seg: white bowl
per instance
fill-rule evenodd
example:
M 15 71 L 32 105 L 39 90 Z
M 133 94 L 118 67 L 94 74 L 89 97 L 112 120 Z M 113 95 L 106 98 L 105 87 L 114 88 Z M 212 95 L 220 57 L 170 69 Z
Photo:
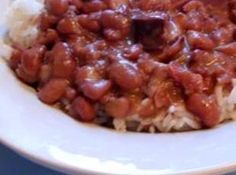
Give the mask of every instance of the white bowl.
M 100 127 L 92 126 L 80 123 L 72 119 L 58 110 L 43 104 L 38 100 L 35 94 L 31 89 L 19 82 L 8 68 L 4 61 L 0 59 L 0 141 L 24 156 L 34 161 L 57 170 L 72 174 L 130 174 L 137 175 L 160 174 L 166 175 L 169 174 L 202 174 L 220 174 L 236 170 L 236 124 L 233 122 L 226 124 L 214 129 L 196 132 L 169 134 L 151 134 L 129 133 L 120 133 Z M 1 0 L 0 11 L 6 8 L 8 0 Z

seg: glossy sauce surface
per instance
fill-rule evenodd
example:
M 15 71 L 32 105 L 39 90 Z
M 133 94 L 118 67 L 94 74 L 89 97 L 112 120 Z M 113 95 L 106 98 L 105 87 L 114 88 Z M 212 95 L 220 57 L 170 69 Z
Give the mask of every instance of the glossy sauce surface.
M 41 33 L 32 48 L 20 48 L 15 45 L 15 50 L 9 64 L 21 80 L 35 87 L 38 91 L 39 99 L 48 104 L 59 103 L 63 109 L 76 119 L 86 122 L 94 122 L 98 115 L 102 114 L 112 118 L 127 118 L 135 113 L 144 118 L 154 118 L 162 109 L 167 110 L 171 105 L 182 104 L 201 121 L 204 127 L 213 127 L 219 123 L 221 112 L 214 93 L 214 88 L 219 84 L 225 87 L 230 87 L 231 81 L 236 75 L 236 51 L 235 32 L 236 12 L 236 2 L 232 1 L 208 0 L 184 0 L 180 1 L 168 0 L 83 0 L 46 0 L 45 5 L 46 9 L 42 14 L 40 24 Z

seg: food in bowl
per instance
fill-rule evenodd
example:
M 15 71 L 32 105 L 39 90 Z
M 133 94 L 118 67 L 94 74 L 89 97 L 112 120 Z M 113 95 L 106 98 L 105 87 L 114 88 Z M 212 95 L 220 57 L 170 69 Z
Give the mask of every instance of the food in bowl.
M 36 89 L 39 99 L 43 102 L 50 105 L 56 105 L 72 117 L 83 122 L 93 123 L 121 131 L 153 132 L 168 132 L 196 130 L 215 127 L 222 122 L 235 119 L 236 87 L 236 44 L 235 39 L 236 1 L 202 0 L 86 0 L 48 0 L 44 1 L 15 0 L 10 7 L 7 15 L 8 35 L 7 39 L 13 49 L 12 53 L 8 61 L 9 65 L 19 79 Z

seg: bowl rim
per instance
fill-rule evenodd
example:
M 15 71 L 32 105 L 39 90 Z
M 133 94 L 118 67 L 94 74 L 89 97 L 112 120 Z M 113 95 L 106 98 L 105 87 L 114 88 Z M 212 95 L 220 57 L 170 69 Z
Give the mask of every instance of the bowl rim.
M 51 159 L 46 159 L 46 157 L 37 155 L 31 152 L 29 152 L 25 149 L 17 145 L 12 144 L 6 140 L 3 139 L 0 134 L 0 143 L 4 145 L 19 155 L 33 162 L 42 166 L 58 172 L 69 174 L 77 174 L 79 173 L 91 175 L 121 175 L 121 173 L 117 173 L 108 171 L 96 171 L 95 169 L 91 168 L 82 168 L 78 165 L 79 166 L 62 165 L 64 164 L 56 161 L 57 160 Z M 198 168 L 187 170 L 173 172 L 169 172 L 168 175 L 184 175 L 182 174 L 189 175 L 214 175 L 228 173 L 235 171 L 236 171 L 236 161 L 235 163 L 225 164 L 216 165 L 208 167 L 202 168 Z M 155 175 L 167 175 L 167 173 L 155 173 Z M 151 175 L 154 173 L 148 174 L 150 173 L 144 174 L 142 172 L 142 175 Z M 128 175 L 134 175 L 136 174 L 130 173 L 125 174 Z

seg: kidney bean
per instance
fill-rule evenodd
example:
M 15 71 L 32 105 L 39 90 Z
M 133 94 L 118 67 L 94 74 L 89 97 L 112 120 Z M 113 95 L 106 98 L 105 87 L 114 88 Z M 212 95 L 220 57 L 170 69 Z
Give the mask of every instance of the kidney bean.
M 234 42 L 224 45 L 222 45 L 216 48 L 216 50 L 217 50 L 224 53 L 228 55 L 235 56 L 236 56 L 236 42 Z
M 65 91 L 64 98 L 71 102 L 71 101 L 75 99 L 77 94 L 76 90 L 73 88 L 68 86 Z
M 155 106 L 158 109 L 169 107 L 170 104 L 171 106 L 171 103 L 175 103 L 180 101 L 181 99 L 179 88 L 177 87 L 172 79 L 170 79 L 169 75 L 168 66 L 164 64 L 157 64 L 147 83 L 147 87 L 145 88 L 145 92 L 148 97 L 153 99 Z
M 189 12 L 185 28 L 189 30 L 202 31 L 204 31 L 204 21 L 203 23 L 204 17 L 199 13 L 193 12 Z
M 57 29 L 60 33 L 65 34 L 76 34 L 80 35 L 81 33 L 81 27 L 78 22 L 76 18 L 70 17 L 66 17 L 62 19 L 61 19 L 58 24 Z
M 143 48 L 142 45 L 139 44 L 135 44 L 130 47 L 126 48 L 125 47 L 124 53 L 125 51 L 124 55 L 125 57 L 132 61 L 133 61 L 137 60 L 142 53 L 143 52 Z
M 103 77 L 105 77 L 107 72 L 107 67 L 109 64 L 107 60 L 98 60 L 95 65 L 95 68 L 99 74 Z
M 129 2 L 128 0 L 104 0 L 107 4 L 110 9 L 117 9 L 121 6 L 124 5 L 128 6 Z
M 74 71 L 76 67 L 76 62 L 72 56 L 71 50 L 67 43 L 58 42 L 54 47 L 51 53 L 51 56 L 53 60 L 52 66 L 53 76 L 59 78 L 69 78 L 72 74 Z
M 203 92 L 207 93 L 205 94 L 210 94 L 214 93 L 216 82 L 213 77 L 204 77 L 204 88 Z
M 78 21 L 81 26 L 86 29 L 92 32 L 99 32 L 101 30 L 101 26 L 99 21 L 91 18 L 89 15 L 83 14 L 84 15 L 79 15 L 78 17 Z
M 200 10 L 205 11 L 204 5 L 201 1 L 197 0 L 193 0 L 187 3 L 187 4 L 183 6 L 183 11 L 185 12 L 189 12 L 195 10 Z
M 217 29 L 216 30 L 212 32 L 211 36 L 213 40 L 218 44 L 216 45 L 228 44 L 226 43 L 232 42 L 233 38 L 233 33 L 234 31 L 232 27 L 228 26 L 229 27 L 224 27 Z
M 105 3 L 103 1 L 99 0 L 90 0 L 92 1 L 84 2 L 83 9 L 84 12 L 87 13 L 95 12 L 105 10 L 107 7 Z
M 186 14 L 180 12 L 178 13 L 174 16 L 174 20 L 179 27 L 183 30 L 186 29 L 187 21 L 188 19 Z
M 184 45 L 184 39 L 183 37 L 179 37 L 174 43 L 169 46 L 168 45 L 160 56 L 158 56 L 158 60 L 162 61 L 163 62 L 167 62 L 174 58 L 182 49 L 183 51 Z
M 130 22 L 128 18 L 120 14 L 119 14 L 112 10 L 105 10 L 104 12 L 103 10 L 101 17 L 101 21 L 104 27 L 108 28 L 121 29 L 126 28 L 130 26 Z
M 105 109 L 108 114 L 109 115 L 115 118 L 123 118 L 127 117 L 127 116 L 129 113 L 130 106 L 130 102 L 127 98 L 123 97 L 118 98 L 110 99 L 110 101 L 105 105 Z
M 45 32 L 40 34 L 38 38 L 38 41 L 37 41 L 39 44 L 48 45 L 54 44 L 60 40 L 58 39 L 60 39 L 58 34 L 56 30 L 52 29 L 47 29 Z
M 52 71 L 51 69 L 52 69 L 50 65 L 44 64 L 46 65 L 42 65 L 40 71 L 39 75 L 39 79 L 41 83 L 45 83 L 50 79 Z
M 80 53 L 79 58 L 81 59 L 85 59 L 83 60 L 87 63 L 94 63 L 102 56 L 102 52 L 98 50 L 97 49 L 94 45 L 88 45 L 83 49 L 85 50 L 80 50 L 85 52 Z
M 98 100 L 100 99 L 110 90 L 111 86 L 111 82 L 108 80 L 100 80 L 96 81 L 86 81 L 83 83 L 82 83 L 80 87 L 81 87 L 82 91 L 86 97 L 87 97 L 93 100 Z
M 57 102 L 62 98 L 65 92 L 66 88 L 68 85 L 68 81 L 64 79 L 52 79 L 47 83 L 39 90 L 38 95 L 39 99 L 45 103 L 49 104 L 53 104 Z
M 191 47 L 196 49 L 197 48 L 199 49 L 210 50 L 214 48 L 215 44 L 208 35 L 200 32 L 194 31 L 188 31 L 187 34 L 187 39 Z
M 95 109 L 94 108 L 85 98 L 81 97 L 77 97 L 72 103 L 72 106 L 71 107 L 73 111 L 74 111 L 76 115 L 75 117 L 82 121 L 87 122 L 91 122 L 95 119 L 96 115 Z
M 45 12 L 41 14 L 40 21 L 40 28 L 43 30 L 47 30 L 47 29 L 55 26 L 59 20 L 59 19 L 58 17 L 53 15 L 46 12 Z
M 22 68 L 26 74 L 31 75 L 29 76 L 37 77 L 38 73 L 39 73 L 40 69 L 43 59 L 45 51 L 45 46 L 38 46 L 30 49 L 24 50 L 21 56 L 21 62 Z
M 133 90 L 137 88 L 141 87 L 142 83 L 142 76 L 138 69 L 131 64 L 126 62 L 119 62 L 117 63 L 113 63 L 109 68 L 110 71 L 109 72 L 111 79 L 114 80 L 117 85 L 126 90 Z
M 58 16 L 65 14 L 69 7 L 69 1 L 67 0 L 46 0 L 46 7 L 48 10 L 50 12 L 55 15 L 60 15 Z
M 175 1 L 177 0 L 171 0 L 171 8 L 174 9 L 178 9 L 187 3 L 189 0 L 181 0 Z
M 142 55 L 138 60 L 138 66 L 143 72 L 147 74 L 151 74 L 155 68 L 157 64 L 157 62 L 148 56 L 144 56 Z
M 228 3 L 229 16 L 232 22 L 236 23 L 236 2 L 234 0 L 230 0 L 226 2 Z
M 167 10 L 171 8 L 171 0 L 138 0 L 140 1 L 133 0 L 132 4 L 136 4 L 136 7 L 141 8 L 143 10 L 150 11 L 148 10 L 155 11 L 162 11 Z
M 121 31 L 120 30 L 112 29 L 105 29 L 103 33 L 104 33 L 105 38 L 110 41 L 117 41 L 122 39 L 123 37 L 123 35 Z
M 144 99 L 141 103 L 139 107 L 139 116 L 146 118 L 147 117 L 152 117 L 156 112 L 155 106 L 153 100 L 149 98 L 145 98 L 147 99 Z
M 203 77 L 199 74 L 194 73 L 183 67 L 180 66 L 182 65 L 178 65 L 174 63 L 169 64 L 170 74 L 175 81 L 179 83 L 185 88 L 185 91 L 188 95 L 188 93 L 201 92 L 203 91 L 204 87 Z
M 86 81 L 96 81 L 101 79 L 100 75 L 99 74 L 95 68 L 91 66 L 82 66 L 84 67 L 77 68 L 76 73 L 76 84 L 79 86 L 85 82 Z
M 199 73 L 203 75 L 205 75 L 217 77 L 221 76 L 225 74 L 230 74 L 233 72 L 234 68 L 233 68 L 235 64 L 231 57 L 228 56 L 220 52 L 216 52 L 211 53 L 199 50 L 195 50 L 192 55 L 192 57 L 191 70 L 197 73 Z
M 158 109 L 165 108 L 171 105 L 171 100 L 167 94 L 169 93 L 169 90 L 172 85 L 171 83 L 167 81 L 166 82 L 162 81 L 164 82 L 159 82 L 161 83 L 157 85 L 160 87 L 156 88 L 156 90 L 153 97 L 154 103 L 156 108 Z
M 177 24 L 176 26 L 176 24 L 173 20 L 169 20 L 165 22 L 164 32 L 163 37 L 164 38 L 166 42 L 170 42 L 176 40 L 178 36 L 179 37 L 182 33 L 181 30 Z
M 99 40 L 95 42 L 94 43 L 94 47 L 99 50 L 103 50 L 107 48 L 108 45 L 107 44 L 105 40 Z
M 37 77 L 27 74 L 24 70 L 20 64 L 19 66 L 16 70 L 16 73 L 19 78 L 26 83 L 31 84 L 36 82 L 37 81 Z
M 21 57 L 22 51 L 18 50 L 19 49 L 14 49 L 12 52 L 12 54 L 8 63 L 11 68 L 11 69 L 16 70 L 17 69 L 19 64 L 20 64 L 21 60 Z
M 70 0 L 70 4 L 74 5 L 77 9 L 78 10 L 80 11 L 82 9 L 83 5 L 83 1 L 81 0 Z
M 191 95 L 187 101 L 186 106 L 187 104 L 187 109 L 198 117 L 203 123 L 206 127 L 213 127 L 217 125 L 220 121 L 220 116 L 221 112 L 216 100 L 215 96 L 209 96 L 199 93 L 201 94 L 195 94 Z

